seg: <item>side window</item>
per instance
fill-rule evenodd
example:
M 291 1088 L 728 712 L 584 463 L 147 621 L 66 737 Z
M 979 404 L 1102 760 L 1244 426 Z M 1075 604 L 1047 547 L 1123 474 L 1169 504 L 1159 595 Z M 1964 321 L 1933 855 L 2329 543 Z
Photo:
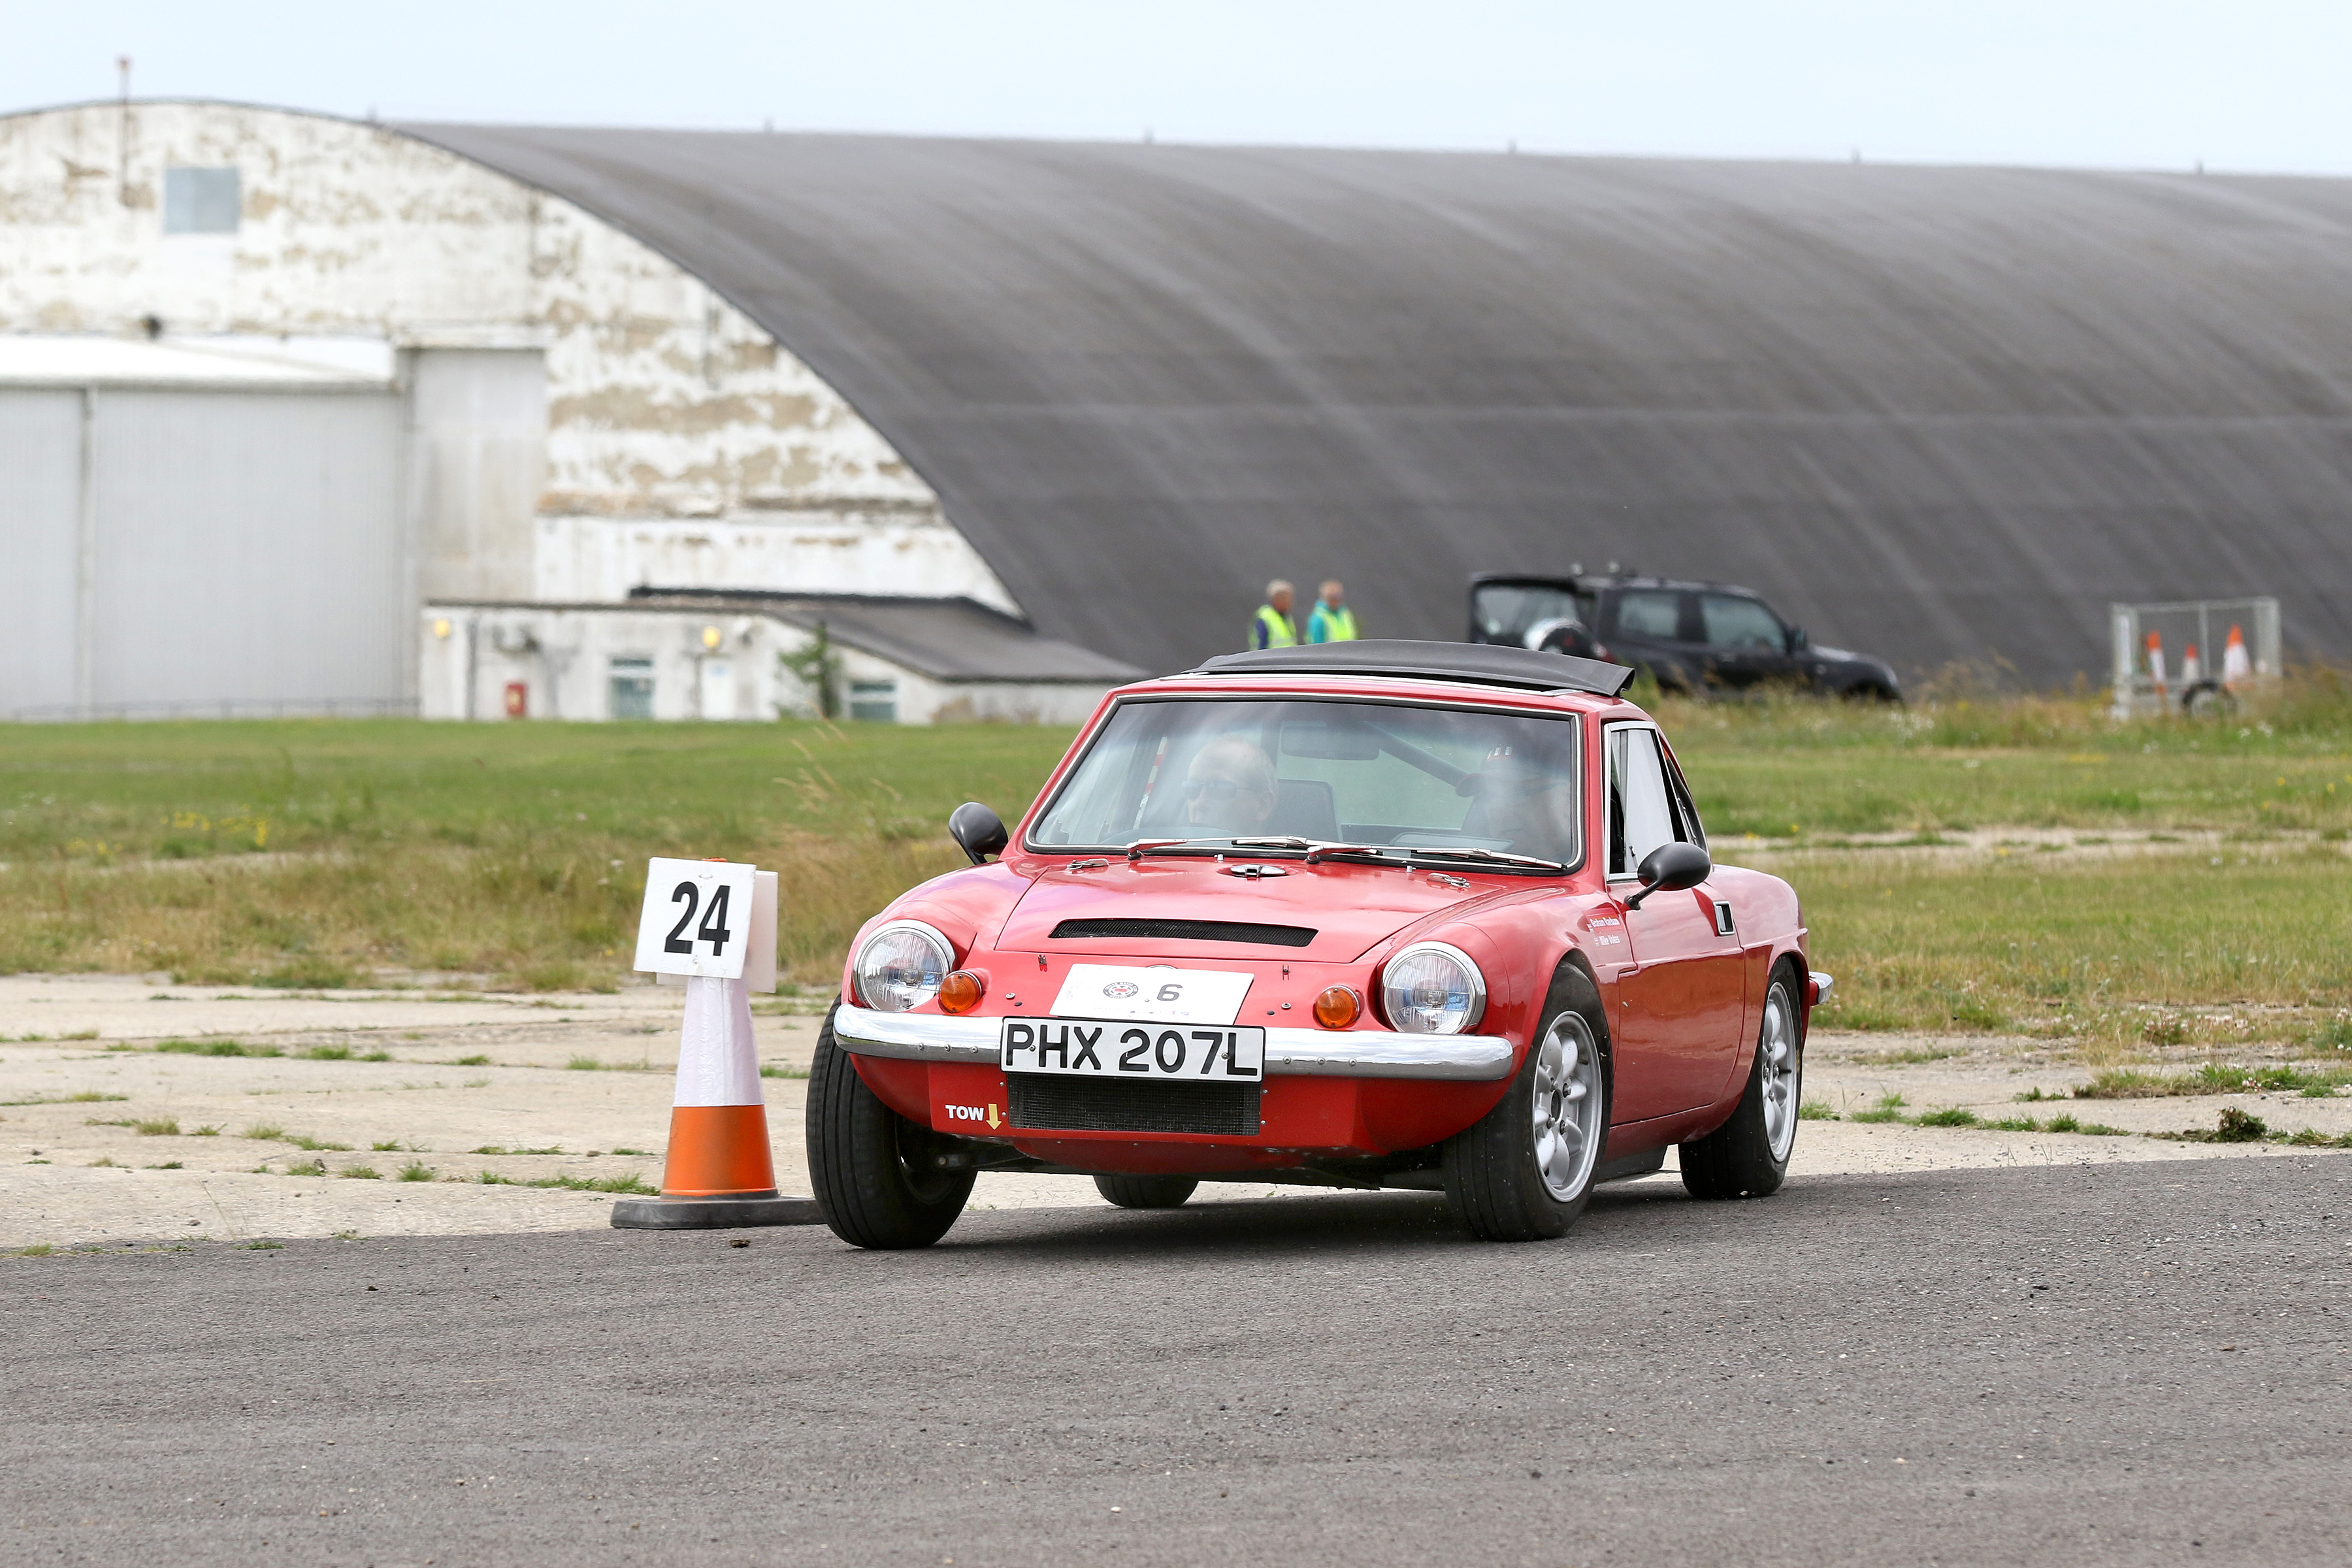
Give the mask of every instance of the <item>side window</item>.
M 1681 593 L 1663 590 L 1627 590 L 1618 595 L 1616 605 L 1616 628 L 1619 633 L 1672 640 L 1679 637 Z
M 1669 755 L 1664 772 L 1672 801 L 1678 818 L 1678 838 L 1703 847 L 1707 844 L 1705 831 L 1677 763 Z
M 1786 647 L 1786 631 L 1773 613 L 1759 600 L 1738 595 L 1709 594 L 1701 596 L 1700 604 L 1706 644 L 1721 648 L 1780 652 Z
M 1690 838 L 1678 823 L 1669 770 L 1664 766 L 1654 731 L 1639 725 L 1618 725 L 1608 730 L 1609 878 L 1634 876 L 1642 859 L 1662 844 Z

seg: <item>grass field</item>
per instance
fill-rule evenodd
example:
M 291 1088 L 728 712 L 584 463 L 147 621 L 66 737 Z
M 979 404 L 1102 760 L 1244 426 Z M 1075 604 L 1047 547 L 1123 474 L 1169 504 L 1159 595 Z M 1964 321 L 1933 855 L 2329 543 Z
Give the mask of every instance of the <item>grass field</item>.
M 401 974 L 482 976 L 493 984 L 541 987 L 610 984 L 625 969 L 646 856 L 660 853 L 751 858 L 784 875 L 784 957 L 802 984 L 828 985 L 855 926 L 903 886 L 961 862 L 940 825 L 968 797 L 1016 816 L 1062 752 L 1067 732 L 1017 727 L 492 725 L 298 721 L 6 727 L 0 748 L 0 970 L 167 972 L 182 981 L 324 988 Z M 1758 856 L 1798 885 L 1815 931 L 1817 961 L 1841 975 L 1833 1016 L 1847 1026 L 2026 1030 L 2103 1044 L 2285 1041 L 2352 1046 L 2352 912 L 2344 842 L 2352 826 L 2352 700 L 2332 676 L 2302 679 L 2280 700 L 2226 721 L 2110 722 L 2090 698 L 1950 698 L 1889 710 L 1797 700 L 1661 708 L 1724 859 Z M 2038 829 L 2040 840 L 1985 852 L 1889 846 L 1999 828 Z

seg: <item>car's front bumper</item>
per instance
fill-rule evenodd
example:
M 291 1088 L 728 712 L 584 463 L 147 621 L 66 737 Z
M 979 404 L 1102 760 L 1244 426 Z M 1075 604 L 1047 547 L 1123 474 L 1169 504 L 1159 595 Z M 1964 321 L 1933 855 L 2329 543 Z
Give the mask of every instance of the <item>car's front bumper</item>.
M 1305 1076 L 1489 1081 L 1508 1076 L 1514 1062 L 1513 1042 L 1500 1036 L 1404 1034 L 1389 1031 L 1266 1027 L 1265 1066 L 1267 1076 Z M 833 1026 L 837 1042 L 853 1054 L 925 1062 L 997 1065 L 1001 1016 L 962 1017 L 934 1014 L 898 1014 L 865 1009 L 844 1002 L 835 1011 Z

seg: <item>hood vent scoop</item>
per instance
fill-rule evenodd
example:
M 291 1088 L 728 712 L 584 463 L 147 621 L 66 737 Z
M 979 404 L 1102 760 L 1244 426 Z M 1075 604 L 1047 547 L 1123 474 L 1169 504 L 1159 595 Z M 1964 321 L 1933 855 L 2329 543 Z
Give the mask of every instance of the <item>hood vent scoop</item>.
M 1088 919 L 1062 921 L 1050 933 L 1055 940 L 1134 939 L 1226 942 L 1275 947 L 1303 948 L 1312 943 L 1318 932 L 1311 928 L 1276 924 L 1180 919 Z

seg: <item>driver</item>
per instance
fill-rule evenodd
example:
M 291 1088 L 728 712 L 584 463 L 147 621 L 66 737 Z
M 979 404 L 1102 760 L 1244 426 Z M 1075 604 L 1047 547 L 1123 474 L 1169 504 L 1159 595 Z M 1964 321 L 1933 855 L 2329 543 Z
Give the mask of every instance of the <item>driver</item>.
M 1555 858 L 1573 840 L 1577 803 L 1574 775 L 1564 761 L 1521 745 L 1497 747 L 1486 757 L 1475 782 L 1483 836 L 1505 839 L 1512 852 Z
M 1273 766 L 1265 752 L 1255 743 L 1235 735 L 1211 742 L 1193 756 L 1181 789 L 1188 823 L 1221 835 L 1242 835 L 1260 827 L 1274 812 L 1276 792 Z

